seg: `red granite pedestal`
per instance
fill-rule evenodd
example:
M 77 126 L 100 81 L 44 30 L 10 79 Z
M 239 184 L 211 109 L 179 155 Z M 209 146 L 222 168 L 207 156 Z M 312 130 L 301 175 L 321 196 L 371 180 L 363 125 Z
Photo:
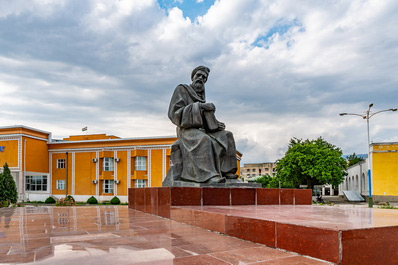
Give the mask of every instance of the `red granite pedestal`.
M 138 210 L 239 238 L 272 247 L 290 251 L 338 264 L 368 265 L 366 264 L 398 264 L 398 211 L 381 209 L 334 207 L 326 206 L 312 206 L 311 190 L 280 189 L 204 188 L 173 188 L 137 188 L 129 190 L 129 207 Z
M 171 207 L 176 206 L 209 206 L 214 205 L 223 206 L 246 205 L 312 205 L 312 191 L 301 189 L 274 189 L 252 188 L 223 188 L 201 187 L 154 187 L 152 188 L 129 188 L 129 207 L 138 210 L 167 218 L 170 218 Z

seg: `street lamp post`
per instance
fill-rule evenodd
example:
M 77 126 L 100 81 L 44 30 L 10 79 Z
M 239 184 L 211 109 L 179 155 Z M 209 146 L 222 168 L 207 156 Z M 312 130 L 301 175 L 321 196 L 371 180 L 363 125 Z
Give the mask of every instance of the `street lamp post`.
M 344 113 L 340 113 L 339 115 L 341 116 L 350 115 L 360 116 L 361 117 L 367 121 L 367 135 L 368 155 L 368 187 L 369 193 L 368 204 L 369 208 L 373 208 L 372 184 L 372 180 L 371 165 L 372 167 L 370 152 L 370 139 L 369 126 L 369 122 L 370 118 L 379 113 L 389 111 L 397 111 L 397 108 L 393 108 L 379 111 L 376 112 L 371 114 L 371 108 L 373 107 L 373 103 L 370 103 L 368 109 L 365 114 Z

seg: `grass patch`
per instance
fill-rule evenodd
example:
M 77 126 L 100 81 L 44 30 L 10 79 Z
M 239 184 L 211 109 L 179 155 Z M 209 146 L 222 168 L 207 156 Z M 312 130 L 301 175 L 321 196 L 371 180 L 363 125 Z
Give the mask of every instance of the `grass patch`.
M 396 207 L 392 205 L 391 206 L 389 202 L 388 202 L 386 203 L 385 204 L 378 207 L 378 208 L 385 209 L 398 209 L 398 207 Z

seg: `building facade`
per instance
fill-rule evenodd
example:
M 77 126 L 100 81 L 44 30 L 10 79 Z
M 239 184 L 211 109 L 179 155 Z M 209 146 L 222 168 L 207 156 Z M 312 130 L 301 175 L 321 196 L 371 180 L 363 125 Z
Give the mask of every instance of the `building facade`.
M 372 194 L 374 202 L 383 202 L 398 201 L 398 145 L 397 141 L 392 143 L 372 143 L 370 147 L 370 155 L 372 178 Z M 368 158 L 348 168 L 348 174 L 343 182 L 339 187 L 340 195 L 343 195 L 342 190 L 352 190 L 356 191 L 366 198 L 369 196 L 368 167 Z
M 170 148 L 172 143 L 176 141 L 177 137 L 123 138 L 102 134 L 71 136 L 62 140 L 52 140 L 51 133 L 23 126 L 0 127 L 0 168 L 7 162 L 17 186 L 19 200 L 30 201 L 43 201 L 50 196 L 61 198 L 68 194 L 73 196 L 78 201 L 86 201 L 89 197 L 94 196 L 101 201 L 108 200 L 117 195 L 121 201 L 127 202 L 128 187 L 146 187 L 161 186 L 170 166 Z
M 267 175 L 273 176 L 276 167 L 276 163 L 272 162 L 266 162 L 264 163 L 258 163 L 244 164 L 244 165 L 240 170 L 240 177 L 247 181 L 251 179 L 256 178 L 260 176 Z
M 108 201 L 117 195 L 122 202 L 127 202 L 128 189 L 134 187 L 160 187 L 170 167 L 170 159 L 171 145 L 178 139 L 174 136 L 135 138 L 122 138 L 115 136 L 103 134 L 83 135 L 77 135 L 59 140 L 52 139 L 52 133 L 24 126 L 10 126 L 8 127 L 0 127 L 0 171 L 5 163 L 7 163 L 15 180 L 20 201 L 43 201 L 50 196 L 60 198 L 70 194 L 78 201 L 86 201 L 89 197 L 94 196 L 100 201 Z M 241 153 L 237 152 L 238 164 L 239 169 Z

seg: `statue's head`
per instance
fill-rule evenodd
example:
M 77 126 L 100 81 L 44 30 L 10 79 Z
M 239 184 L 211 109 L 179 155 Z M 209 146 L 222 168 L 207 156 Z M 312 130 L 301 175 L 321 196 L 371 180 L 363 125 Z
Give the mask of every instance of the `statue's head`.
M 205 83 L 207 82 L 207 80 L 210 70 L 208 67 L 202 66 L 198 66 L 192 71 L 191 76 L 192 83 L 194 86 L 195 87 L 199 89 L 199 88 L 203 88 Z

